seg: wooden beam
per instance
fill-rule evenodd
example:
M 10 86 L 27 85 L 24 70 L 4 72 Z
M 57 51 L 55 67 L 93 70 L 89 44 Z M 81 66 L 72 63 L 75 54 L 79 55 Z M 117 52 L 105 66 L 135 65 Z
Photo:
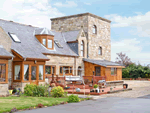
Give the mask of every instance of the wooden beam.
M 113 68 L 125 68 L 125 66 L 108 66 L 106 67 Z

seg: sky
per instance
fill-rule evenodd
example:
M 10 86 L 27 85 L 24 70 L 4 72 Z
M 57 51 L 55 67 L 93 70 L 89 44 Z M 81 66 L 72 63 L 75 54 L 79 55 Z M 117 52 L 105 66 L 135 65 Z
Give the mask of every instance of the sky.
M 27 0 L 0 0 L 0 19 L 9 20 L 39 27 L 44 27 L 51 28 L 51 23 L 50 18 L 58 17 L 76 14 L 89 12 L 104 18 L 111 20 L 111 61 L 115 61 L 117 56 L 116 53 L 122 52 L 126 54 L 130 59 L 131 57 L 131 61 L 137 63 L 139 62 L 140 64 L 145 65 L 150 64 L 150 10 L 149 6 L 150 2 L 149 0 L 81 0 Z

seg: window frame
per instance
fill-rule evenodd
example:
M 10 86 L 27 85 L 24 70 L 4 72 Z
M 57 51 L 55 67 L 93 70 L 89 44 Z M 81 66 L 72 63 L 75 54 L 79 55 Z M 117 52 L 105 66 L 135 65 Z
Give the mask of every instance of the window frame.
M 80 44 L 80 56 L 83 57 L 84 57 L 84 41 L 82 40 Z M 83 50 L 81 49 L 83 46 Z M 81 53 L 82 51 L 83 55 Z
M 115 67 L 111 68 L 110 67 L 110 71 L 112 76 L 116 76 L 117 74 L 117 68 L 113 68 Z M 112 69 L 114 69 L 114 73 L 112 75 Z
M 52 69 L 54 66 L 54 75 L 56 75 L 56 65 L 45 65 L 45 75 L 48 76 L 52 76 L 53 72 L 52 74 Z M 51 67 L 51 71 L 50 74 L 46 74 L 46 66 L 50 66 Z
M 5 81 L 4 82 L 0 82 L 0 84 L 4 84 L 8 83 L 8 61 L 3 60 L 5 61 L 1 60 L 0 63 L 1 64 L 5 64 Z
M 100 45 L 98 49 L 98 54 L 101 55 L 102 55 L 102 47 Z
M 45 47 L 47 43 L 47 39 L 46 38 L 42 38 L 42 43 Z M 45 39 L 45 44 L 43 44 L 43 39 Z
M 68 69 L 68 73 L 65 73 L 65 75 L 73 75 L 73 66 L 60 66 L 59 69 L 59 75 L 61 75 L 62 77 L 63 73 L 63 68 L 68 67 L 69 71 Z M 62 68 L 62 73 L 60 73 L 60 68 Z M 69 70 L 72 68 L 72 71 Z
M 39 40 L 41 44 L 47 48 L 48 49 L 53 50 L 54 48 L 54 38 L 53 37 L 49 37 L 46 35 L 42 35 L 44 36 L 41 36 Z M 52 40 L 52 48 L 49 48 L 48 45 L 48 40 Z M 46 45 L 43 44 L 43 39 L 46 39 Z
M 52 49 L 53 47 L 53 40 L 51 39 L 47 39 L 47 47 L 48 49 Z M 49 40 L 51 40 L 51 48 L 49 48 Z
M 92 33 L 95 34 L 97 34 L 97 26 L 95 25 L 93 25 Z

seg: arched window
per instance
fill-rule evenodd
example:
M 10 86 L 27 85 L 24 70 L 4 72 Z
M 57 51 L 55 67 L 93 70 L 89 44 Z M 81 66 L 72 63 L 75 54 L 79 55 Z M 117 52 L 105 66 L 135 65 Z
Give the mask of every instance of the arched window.
M 84 57 L 84 41 L 82 39 L 81 44 L 81 56 Z
M 78 76 L 81 76 L 81 66 L 79 66 L 78 69 Z
M 96 25 L 93 25 L 93 34 L 96 34 L 97 33 L 97 29 Z
M 102 55 L 102 47 L 100 46 L 98 50 L 98 54 L 101 55 Z

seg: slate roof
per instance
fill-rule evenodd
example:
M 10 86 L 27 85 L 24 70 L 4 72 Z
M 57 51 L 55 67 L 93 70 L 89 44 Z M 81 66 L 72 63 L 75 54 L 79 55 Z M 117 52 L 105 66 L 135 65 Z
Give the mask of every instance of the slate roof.
M 12 57 L 14 56 L 10 53 L 0 45 L 0 56 L 3 56 Z
M 78 55 L 79 55 L 78 52 L 78 42 L 74 42 L 76 43 L 68 43 L 69 47 Z
M 80 30 L 76 30 L 72 31 L 62 32 L 62 33 L 64 36 L 67 42 L 70 42 L 78 40 L 77 39 L 78 33 L 79 35 Z
M 101 60 L 89 59 L 83 58 L 83 62 L 84 61 L 95 64 L 100 65 L 105 67 L 110 66 L 124 66 L 122 65 L 111 61 L 105 60 Z
M 39 32 L 44 28 L 32 27 L 34 26 L 25 25 L 9 21 L 3 20 L 0 19 L 0 25 L 8 35 L 8 32 L 13 33 L 15 33 L 17 37 L 18 37 L 21 42 L 22 43 L 17 43 L 13 41 L 12 40 L 12 44 L 11 49 L 12 49 L 18 53 L 24 58 L 32 58 L 45 59 L 49 59 L 42 53 L 56 54 L 61 55 L 78 56 L 75 52 L 71 50 L 71 49 L 66 42 L 61 32 L 58 32 L 52 31 L 55 36 L 54 35 L 54 40 L 58 40 L 63 47 L 64 48 L 59 48 L 54 42 L 54 50 L 49 50 L 45 47 L 37 40 L 35 36 L 35 32 Z
M 44 34 L 49 35 L 53 35 L 54 36 L 53 32 L 51 31 L 47 28 L 39 28 L 35 29 L 35 35 Z

